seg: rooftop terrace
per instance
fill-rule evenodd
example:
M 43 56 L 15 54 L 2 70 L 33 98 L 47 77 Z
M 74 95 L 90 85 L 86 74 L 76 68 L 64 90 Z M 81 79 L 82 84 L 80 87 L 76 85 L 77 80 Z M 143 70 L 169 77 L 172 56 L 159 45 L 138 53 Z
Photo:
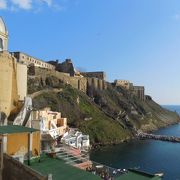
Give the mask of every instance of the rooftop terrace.
M 31 132 L 40 131 L 36 129 L 35 129 L 22 126 L 12 125 L 8 125 L 6 126 L 0 126 L 0 134 L 9 134 L 18 133 Z
M 51 158 L 45 155 L 44 154 L 41 158 L 40 164 L 39 162 L 32 162 L 30 166 L 30 167 L 43 175 L 53 174 L 52 175 L 53 180 L 61 180 L 59 179 L 66 180 L 100 180 L 101 178 L 93 174 L 69 165 L 64 162 L 63 160 L 55 158 Z

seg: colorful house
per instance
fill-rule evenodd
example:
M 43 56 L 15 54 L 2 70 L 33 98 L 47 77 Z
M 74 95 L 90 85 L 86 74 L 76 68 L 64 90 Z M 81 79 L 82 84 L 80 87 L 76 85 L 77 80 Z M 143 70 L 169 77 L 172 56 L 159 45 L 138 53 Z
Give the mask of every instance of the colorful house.
M 50 110 L 50 108 L 46 108 L 42 110 L 32 111 L 31 116 L 31 127 L 35 128 L 40 130 L 42 135 L 45 134 L 49 134 L 54 139 L 58 138 L 59 136 L 63 136 L 66 131 L 67 127 L 67 118 L 62 118 L 60 112 L 55 112 Z
M 0 135 L 1 151 L 4 153 L 8 154 L 8 155 L 20 160 L 20 161 L 24 161 L 24 159 L 30 159 L 34 157 L 39 157 L 40 155 L 40 131 L 32 128 L 23 127 L 23 126 L 8 125 L 6 126 L 0 126 Z

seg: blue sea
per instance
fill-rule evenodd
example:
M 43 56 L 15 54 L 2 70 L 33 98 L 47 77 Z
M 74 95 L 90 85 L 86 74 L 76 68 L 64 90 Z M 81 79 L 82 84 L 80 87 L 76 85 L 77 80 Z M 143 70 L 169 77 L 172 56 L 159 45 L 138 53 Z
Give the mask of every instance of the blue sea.
M 174 111 L 178 113 L 180 116 L 180 105 L 163 105 L 161 106 L 172 111 Z
M 180 143 L 165 142 L 152 140 L 138 140 L 114 146 L 106 147 L 102 149 L 91 152 L 90 158 L 93 160 L 112 167 L 119 168 L 138 168 L 141 170 L 146 171 L 152 173 L 163 172 L 165 175 L 163 179 L 166 180 L 180 180 Z M 180 137 L 180 124 L 178 124 L 156 131 L 157 134 L 172 135 Z M 180 114 L 180 106 L 166 106 L 162 106 L 173 111 L 175 111 Z

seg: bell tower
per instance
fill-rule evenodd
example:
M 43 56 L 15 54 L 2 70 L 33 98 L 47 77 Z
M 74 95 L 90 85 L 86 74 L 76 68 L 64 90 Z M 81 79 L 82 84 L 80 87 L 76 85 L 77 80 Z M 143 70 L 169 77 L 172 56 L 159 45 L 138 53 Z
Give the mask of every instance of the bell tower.
M 0 51 L 7 51 L 8 49 L 8 32 L 4 22 L 1 16 L 0 18 Z

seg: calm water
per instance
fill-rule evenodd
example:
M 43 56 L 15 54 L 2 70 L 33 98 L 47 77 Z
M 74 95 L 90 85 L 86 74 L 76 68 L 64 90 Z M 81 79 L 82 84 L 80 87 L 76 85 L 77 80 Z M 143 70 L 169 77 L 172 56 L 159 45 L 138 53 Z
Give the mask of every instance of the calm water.
M 145 140 L 143 141 L 135 141 L 114 146 L 110 147 L 106 147 L 100 150 L 94 151 L 96 152 L 91 152 L 91 159 L 98 162 L 114 167 L 119 168 L 131 168 L 138 167 L 143 170 L 153 173 L 160 172 L 164 172 L 165 175 L 164 180 L 180 180 L 180 143 L 163 142 L 159 141 L 149 140 Z M 167 128 L 159 130 L 155 133 L 160 134 L 180 136 L 180 124 L 174 125 Z M 180 115 L 180 106 L 166 106 L 166 108 L 170 109 L 179 113 Z

